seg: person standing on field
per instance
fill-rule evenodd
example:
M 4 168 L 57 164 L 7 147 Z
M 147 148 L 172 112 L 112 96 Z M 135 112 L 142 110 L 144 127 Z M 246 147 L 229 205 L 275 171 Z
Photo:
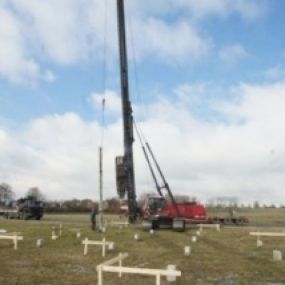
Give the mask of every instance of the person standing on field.
M 96 219 L 98 212 L 98 208 L 95 202 L 94 202 L 91 209 L 91 226 L 92 230 L 95 230 L 96 228 Z

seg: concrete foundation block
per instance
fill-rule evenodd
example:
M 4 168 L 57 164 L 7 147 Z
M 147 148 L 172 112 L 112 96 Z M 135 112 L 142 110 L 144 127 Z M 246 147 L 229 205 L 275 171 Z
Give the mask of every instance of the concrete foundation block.
M 169 271 L 169 276 L 168 274 L 166 278 L 168 282 L 175 282 L 176 280 L 176 276 L 173 276 L 171 273 L 176 270 L 176 265 L 168 265 L 167 267 L 167 271 Z
M 190 256 L 191 254 L 191 246 L 185 246 L 184 249 L 184 255 L 186 256 Z
M 282 261 L 282 252 L 279 250 L 273 250 L 273 261 Z

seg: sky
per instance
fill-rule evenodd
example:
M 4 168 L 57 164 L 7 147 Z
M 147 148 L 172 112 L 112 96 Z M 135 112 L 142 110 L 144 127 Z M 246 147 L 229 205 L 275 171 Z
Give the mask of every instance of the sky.
M 280 0 L 125 0 L 129 64 L 130 94 L 137 124 L 151 146 L 174 193 L 189 195 L 203 201 L 219 197 L 237 197 L 240 203 L 251 203 L 257 200 L 261 203 L 285 204 L 285 76 L 284 1 Z M 114 157 L 123 154 L 123 142 L 117 33 L 116 0 L 0 0 L 0 182 L 10 183 L 19 198 L 31 187 L 38 186 L 48 199 L 98 198 L 99 176 L 98 148 L 102 145 L 104 154 L 104 197 L 116 197 Z M 137 195 L 155 190 L 139 142 L 136 137 L 134 153 Z M 106 98 L 105 124 L 102 123 L 102 98 Z

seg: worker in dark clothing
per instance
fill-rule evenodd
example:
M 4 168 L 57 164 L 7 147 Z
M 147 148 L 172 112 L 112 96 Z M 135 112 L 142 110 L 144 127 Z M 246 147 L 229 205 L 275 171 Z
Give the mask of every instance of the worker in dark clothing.
M 91 211 L 91 218 L 92 230 L 95 230 L 96 228 L 96 219 L 98 212 L 98 208 L 96 204 L 97 203 L 93 203 Z

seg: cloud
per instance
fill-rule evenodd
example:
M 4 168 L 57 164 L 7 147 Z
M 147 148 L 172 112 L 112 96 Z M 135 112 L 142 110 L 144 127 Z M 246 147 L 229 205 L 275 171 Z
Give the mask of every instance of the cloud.
M 37 62 L 27 53 L 25 44 L 25 40 L 21 30 L 21 24 L 12 13 L 0 6 L 0 40 L 1 44 L 0 53 L 0 77 L 4 78 L 11 82 L 21 83 L 26 80 L 29 81 L 34 81 L 34 79 L 42 77 L 44 78 L 42 69 Z
M 50 63 L 54 63 L 57 65 L 70 65 L 89 58 L 91 53 L 98 54 L 98 49 L 103 50 L 102 45 L 102 41 L 103 31 L 99 32 L 103 25 L 104 16 L 102 16 L 103 9 L 99 10 L 102 1 L 81 0 L 79 1 L 69 1 L 65 0 L 61 1 L 48 0 L 43 2 L 41 1 L 3 0 L 0 10 L 0 39 L 1 43 L 0 56 L 0 76 L 13 82 L 28 84 L 35 83 L 40 80 L 44 80 L 48 82 L 53 82 L 55 78 L 54 72 L 45 66 Z M 95 13 L 92 16 L 96 18 L 95 22 L 91 22 L 91 12 Z
M 46 195 L 54 199 L 59 199 L 67 196 L 72 197 L 94 197 L 96 194 L 97 153 L 98 149 L 97 138 L 100 133 L 100 129 L 97 123 L 88 123 L 83 121 L 78 115 L 71 113 L 60 115 L 54 115 L 48 116 L 35 120 L 29 124 L 20 132 L 14 135 L 6 134 L 6 140 L 2 140 L 1 148 L 1 159 L 4 163 L 1 167 L 3 181 L 9 181 L 19 195 L 23 195 L 28 188 L 37 184 Z
M 104 104 L 104 108 L 108 116 L 116 116 L 120 113 L 122 109 L 122 105 L 120 96 L 118 94 L 111 90 L 106 90 L 103 94 L 101 93 L 93 93 L 89 96 L 88 101 L 96 111 L 102 111 L 103 104 L 103 100 L 105 102 Z
M 39 49 L 46 55 L 55 61 L 61 64 L 67 64 L 75 62 L 83 56 L 84 47 L 86 44 L 86 33 L 84 29 L 82 34 L 80 34 L 81 28 L 77 25 L 86 24 L 83 20 L 87 11 L 84 14 L 85 1 L 78 1 L 77 6 L 75 1 L 56 1 L 50 0 L 42 2 L 33 0 L 29 1 L 12 1 L 13 9 L 16 10 L 16 15 L 23 25 L 24 29 L 32 33 L 32 36 L 26 38 L 35 49 Z
M 48 82 L 54 82 L 56 79 L 56 75 L 50 70 L 46 70 L 44 74 L 43 75 L 43 79 Z
M 219 54 L 219 58 L 225 63 L 229 65 L 234 65 L 238 63 L 242 60 L 249 56 L 248 52 L 245 49 L 242 45 L 238 44 L 236 44 L 232 45 L 225 46 L 220 50 Z
M 200 104 L 202 100 L 203 96 L 205 92 L 208 88 L 207 84 L 203 83 L 199 83 L 197 84 L 193 84 L 191 85 L 187 84 L 183 84 L 177 87 L 175 91 L 175 93 L 179 99 L 179 101 L 183 103 L 184 105 L 186 104 L 187 106 L 192 105 Z
M 270 68 L 265 71 L 265 75 L 268 79 L 273 80 L 279 80 L 285 78 L 285 69 L 283 69 L 280 65 L 276 65 L 276 66 Z
M 244 19 L 249 20 L 254 20 L 258 18 L 259 18 L 265 14 L 266 14 L 266 6 L 265 1 L 255 0 L 256 1 L 241 0 L 237 0 L 239 1 L 235 1 L 234 6 L 237 12 L 239 12 Z M 228 1 L 229 5 L 230 5 L 232 1 Z
M 53 81 L 54 76 L 46 76 L 51 70 L 45 66 L 50 63 L 62 66 L 77 64 L 83 61 L 103 58 L 104 43 L 106 42 L 107 55 L 112 58 L 117 57 L 117 38 L 116 7 L 112 1 L 90 0 L 50 0 L 42 1 L 32 0 L 28 1 L 22 0 L 3 0 L 0 10 L 0 39 L 1 43 L 0 56 L 0 76 L 13 82 L 34 82 L 40 80 Z M 201 22 L 196 20 L 204 20 L 211 15 L 220 17 L 229 16 L 235 13 L 240 14 L 242 18 L 253 19 L 261 15 L 264 8 L 263 2 L 252 0 L 238 0 L 234 1 L 224 0 L 211 0 L 203 1 L 181 0 L 173 2 L 169 0 L 163 1 L 159 0 L 143 2 L 136 0 L 126 4 L 127 8 L 127 24 L 130 33 L 132 28 L 138 54 L 140 59 L 150 56 L 161 58 L 163 62 L 171 63 L 176 62 L 181 63 L 203 58 L 211 50 L 213 41 L 210 36 L 201 32 Z M 108 16 L 108 23 L 105 29 L 105 16 Z M 240 49 L 237 53 L 243 52 Z
M 190 16 L 196 19 L 202 20 L 210 16 L 215 17 L 223 17 L 223 18 L 231 16 L 232 14 L 236 14 L 240 15 L 242 19 L 247 20 L 253 20 L 257 19 L 262 16 L 266 13 L 266 8 L 265 1 L 255 0 L 205 0 L 201 1 L 191 0 L 178 0 L 174 2 L 171 0 L 145 0 L 143 3 L 139 0 L 134 0 L 127 4 L 131 7 L 133 13 L 137 15 L 147 15 L 151 13 L 154 15 L 164 16 L 170 14 L 183 11 L 185 13 L 190 14 Z
M 233 91 L 236 95 L 236 99 L 234 104 L 227 103 L 221 106 L 220 111 L 225 112 L 230 116 L 239 116 L 250 122 L 260 122 L 260 127 L 262 126 L 266 127 L 267 124 L 272 125 L 277 125 L 284 120 L 285 120 L 285 116 L 282 111 L 282 104 L 285 103 L 284 88 L 284 82 L 278 82 L 270 85 L 256 85 L 242 84 Z
M 139 35 L 136 47 L 140 56 L 150 54 L 169 62 L 177 61 L 181 63 L 185 60 L 194 59 L 198 59 L 206 55 L 209 51 L 212 45 L 211 40 L 204 37 L 186 20 L 181 20 L 173 24 L 169 24 L 161 20 L 150 18 L 145 23 L 141 22 L 138 22 L 136 28 L 136 34 Z
M 228 118 L 227 124 L 222 120 L 207 121 L 194 116 L 187 103 L 187 94 L 196 94 L 195 88 L 185 86 L 176 89 L 177 98 L 170 101 L 164 97 L 158 97 L 156 101 L 145 107 L 147 116 L 139 120 L 138 125 L 148 139 L 170 185 L 175 193 L 184 193 L 205 200 L 217 196 L 236 196 L 241 201 L 250 202 L 257 200 L 268 203 L 278 203 L 284 200 L 285 134 L 283 126 L 285 121 L 283 109 L 285 102 L 285 84 L 281 82 L 274 84 L 260 85 L 241 84 L 232 89 L 232 96 L 237 99 L 230 101 L 205 101 L 209 108 Z M 32 121 L 19 131 L 0 131 L 1 180 L 10 183 L 21 195 L 28 187 L 38 186 L 44 191 L 47 197 L 54 199 L 78 197 L 98 197 L 98 147 L 101 143 L 101 126 L 97 121 L 86 122 L 76 114 L 68 113 L 46 116 Z M 114 157 L 123 153 L 123 136 L 121 119 L 117 118 L 106 124 L 104 142 L 104 182 L 105 196 L 116 196 L 115 184 Z M 137 188 L 138 194 L 150 189 L 152 185 L 148 170 L 138 141 L 134 144 Z M 100 104 L 99 95 L 92 98 Z M 206 86 L 196 92 L 203 92 Z M 235 118 L 242 118 L 242 123 Z M 143 106 L 136 106 L 140 110 Z M 112 96 L 117 98 L 114 92 Z
M 283 171 L 285 150 L 284 145 L 284 132 L 283 125 L 285 118 L 282 108 L 285 102 L 284 92 L 285 88 L 284 82 L 270 85 L 258 86 L 243 84 L 235 89 L 235 94 L 238 98 L 230 103 L 224 103 L 227 107 L 222 108 L 218 111 L 228 117 L 229 123 L 213 121 L 209 122 L 195 119 L 187 109 L 183 109 L 179 102 L 175 104 L 160 105 L 160 109 L 155 108 L 157 120 L 146 123 L 145 127 L 149 132 L 149 137 L 158 139 L 153 141 L 155 150 L 160 152 L 164 167 L 168 172 L 171 180 L 175 182 L 174 188 L 187 192 L 191 188 L 193 192 L 204 198 L 217 195 L 234 195 L 245 201 L 257 199 L 264 201 L 274 201 L 278 204 L 278 197 L 284 196 L 283 185 L 285 178 Z M 220 100 L 211 106 L 214 110 L 224 102 Z M 243 123 L 232 118 L 238 117 L 243 119 Z M 160 129 L 158 137 L 155 130 Z
M 265 13 L 266 9 L 264 1 L 253 0 L 247 1 L 249 0 L 206 0 L 202 1 L 188 0 L 178 0 L 177 5 L 184 9 L 188 9 L 195 18 L 202 18 L 210 16 L 216 16 L 227 17 L 235 13 L 239 14 L 243 19 L 250 20 L 254 20 L 261 16 Z

